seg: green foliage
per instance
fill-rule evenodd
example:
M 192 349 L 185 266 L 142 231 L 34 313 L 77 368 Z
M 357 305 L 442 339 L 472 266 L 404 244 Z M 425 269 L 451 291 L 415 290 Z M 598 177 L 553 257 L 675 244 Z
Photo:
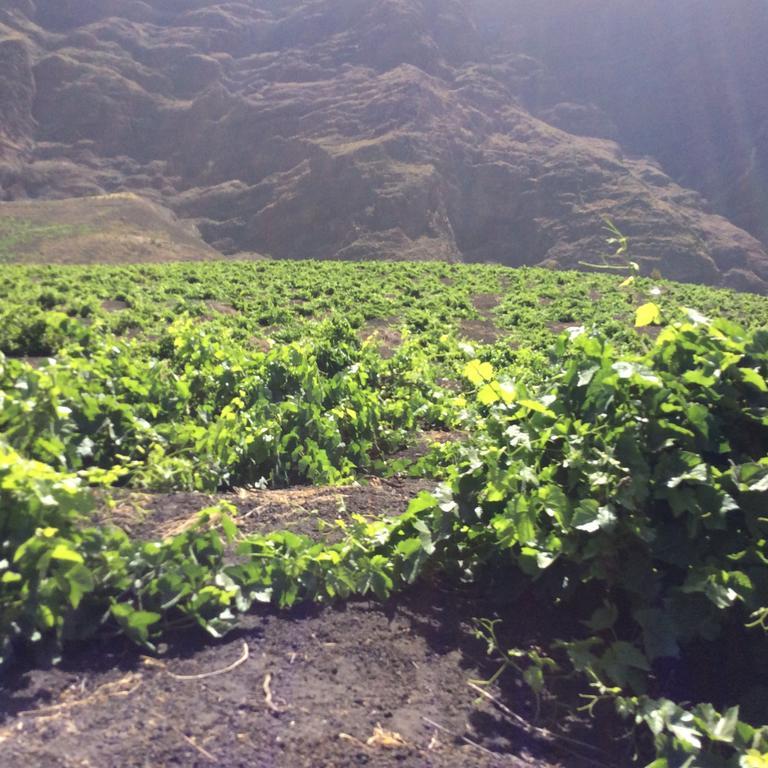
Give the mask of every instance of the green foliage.
M 447 540 L 467 571 L 476 572 L 486 564 L 510 561 L 529 578 L 541 601 L 579 607 L 587 633 L 551 643 L 564 668 L 581 674 L 623 713 L 650 727 L 662 765 L 746 765 L 767 751 L 766 732 L 738 722 L 738 707 L 719 715 L 708 704 L 689 709 L 647 694 L 660 686 L 653 673 L 660 659 L 684 657 L 705 642 L 719 645 L 741 627 L 745 651 L 751 639 L 764 647 L 764 619 L 768 596 L 768 522 L 764 513 L 768 492 L 768 333 L 750 334 L 726 321 L 710 321 L 691 311 L 688 320 L 663 330 L 653 351 L 642 357 L 619 356 L 605 339 L 582 332 L 562 341 L 558 359 L 569 353 L 568 364 L 535 390 L 512 381 L 492 380 L 489 368 L 470 362 L 465 373 L 478 388 L 478 400 L 487 408 L 481 428 L 450 485 L 456 520 Z M 503 399 L 482 396 L 488 386 L 514 394 Z
M 7 268 L 0 271 L 0 350 L 0 392 L 0 656 L 10 659 L 14 646 L 31 643 L 57 654 L 64 641 L 118 631 L 148 648 L 171 629 L 196 625 L 220 637 L 256 602 L 286 608 L 301 600 L 325 601 L 367 593 L 383 598 L 434 569 L 473 578 L 489 569 L 526 588 L 539 605 L 570 612 L 569 629 L 541 647 L 501 650 L 491 621 L 480 632 L 506 668 L 517 669 L 539 703 L 556 678 L 580 679 L 591 709 L 606 703 L 647 731 L 655 766 L 765 766 L 766 733 L 741 721 L 752 717 L 748 698 L 688 706 L 667 689 L 660 671 L 670 658 L 695 664 L 701 649 L 716 649 L 740 676 L 764 650 L 768 615 L 768 455 L 768 332 L 759 329 L 768 305 L 763 298 L 635 279 L 618 289 L 611 277 L 456 265 L 272 264 L 261 263 L 93 269 Z M 397 519 L 352 519 L 331 545 L 286 531 L 243 536 L 231 507 L 205 509 L 194 527 L 163 541 L 134 541 L 120 530 L 93 524 L 94 489 L 126 484 L 142 488 L 215 490 L 251 484 L 344 483 L 369 471 L 435 474 L 446 479 L 433 494 L 422 493 Z M 477 316 L 473 295 L 504 293 L 493 315 L 504 336 L 491 346 L 461 340 L 460 323 Z M 436 447 L 416 463 L 390 457 L 426 428 L 452 429 L 467 438 Z M 382 355 L 375 340 L 361 341 L 361 325 L 398 316 L 402 342 Z M 681 303 L 708 313 L 724 304 L 728 318 L 712 321 L 693 310 L 664 328 Z M 105 300 L 123 301 L 124 308 L 109 313 Z M 18 357 L 43 355 L 52 359 L 34 364 Z M 736 660 L 728 647 L 735 640 L 742 653 Z
M 339 319 L 358 329 L 376 322 L 409 329 L 414 335 L 436 338 L 445 333 L 455 336 L 464 321 L 480 317 L 472 300 L 481 293 L 499 294 L 500 302 L 492 318 L 504 336 L 492 353 L 498 364 L 531 363 L 531 352 L 544 353 L 566 325 L 598 327 L 622 349 L 641 351 L 651 345 L 649 338 L 633 330 L 635 308 L 651 300 L 668 312 L 679 306 L 694 306 L 706 314 L 720 315 L 753 328 L 765 324 L 768 298 L 703 287 L 637 278 L 625 288 L 618 287 L 616 276 L 525 268 L 512 270 L 501 267 L 437 263 L 223 262 L 150 265 L 67 267 L 41 266 L 0 266 L 0 351 L 12 356 L 45 356 L 55 354 L 77 330 L 78 323 L 70 324 L 68 333 L 39 342 L 47 311 L 55 311 L 98 326 L 90 332 L 110 332 L 150 343 L 183 314 L 216 332 L 229 328 L 234 342 L 247 347 L 257 340 L 284 343 L 308 338 L 316 324 L 326 319 Z
M 428 555 L 434 551 L 427 530 L 412 512 L 397 520 L 370 522 L 358 517 L 344 527 L 343 540 L 329 546 L 289 532 L 240 537 L 228 504 L 202 510 L 195 526 L 163 542 L 134 542 L 118 529 L 85 526 L 92 500 L 86 489 L 86 481 L 105 483 L 115 479 L 108 473 L 80 476 L 59 474 L 40 463 L 27 461 L 0 443 L 0 486 L 3 495 L 0 516 L 4 539 L 0 548 L 0 660 L 11 652 L 13 641 L 38 642 L 55 639 L 54 651 L 65 640 L 83 638 L 112 626 L 139 644 L 153 649 L 153 640 L 171 628 L 198 625 L 217 638 L 237 624 L 237 617 L 255 602 L 271 602 L 284 609 L 303 599 L 324 600 L 370 593 L 382 598 L 415 578 Z
M 45 464 L 25 459 L 0 439 L 0 659 L 9 652 L 11 640 L 20 636 L 37 643 L 52 634 L 60 640 L 70 636 L 72 617 L 78 610 L 84 598 L 94 590 L 99 582 L 111 580 L 111 564 L 99 550 L 102 534 L 94 529 L 80 529 L 94 505 L 85 483 L 104 485 L 112 484 L 122 475 L 120 470 L 105 472 L 95 471 L 82 476 L 60 473 Z M 93 557 L 101 558 L 100 568 L 90 562 Z
M 25 455 L 66 472 L 121 463 L 129 468 L 129 482 L 142 487 L 210 490 L 258 482 L 263 477 L 278 485 L 303 480 L 319 483 L 338 483 L 349 479 L 377 458 L 402 446 L 416 427 L 446 425 L 450 418 L 452 394 L 436 385 L 432 361 L 420 344 L 406 340 L 391 359 L 383 360 L 371 345 L 361 343 L 349 328 L 334 322 L 325 325 L 311 341 L 279 345 L 265 353 L 237 345 L 226 331 L 215 334 L 182 321 L 169 327 L 158 343 L 159 355 L 143 355 L 136 343 L 96 335 L 85 353 L 77 345 L 39 368 L 0 357 L 0 430 L 9 444 Z
M 701 704 L 687 709 L 668 699 L 653 700 L 647 697 L 618 697 L 613 700 L 619 714 L 634 721 L 638 726 L 645 726 L 652 736 L 656 753 L 660 756 L 650 764 L 647 768 L 672 768 L 676 766 L 711 768 L 730 765 L 734 768 L 760 768 L 768 763 L 768 727 L 755 728 L 739 720 L 739 706 L 734 706 L 721 713 L 709 704 Z

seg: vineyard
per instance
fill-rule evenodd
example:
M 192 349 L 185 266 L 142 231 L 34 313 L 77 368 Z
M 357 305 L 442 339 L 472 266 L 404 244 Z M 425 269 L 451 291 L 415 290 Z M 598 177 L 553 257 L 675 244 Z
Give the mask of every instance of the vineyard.
M 491 672 L 475 689 L 516 715 L 528 739 L 542 733 L 591 765 L 768 768 L 768 544 L 768 299 L 755 295 L 617 275 L 433 263 L 221 262 L 104 267 L 0 266 L 0 656 L 5 674 L 64 659 L 82 644 L 132 642 L 155 664 L 180 631 L 225 637 L 256 611 L 280 615 L 304 603 L 412 600 L 414 595 L 477 589 L 493 602 L 478 600 L 472 631 Z M 237 502 L 240 495 L 347 486 L 378 499 L 387 481 L 405 489 L 405 509 L 350 513 L 340 505 L 297 527 L 251 519 Z M 202 500 L 180 526 L 163 526 L 163 507 L 183 499 Z M 547 632 L 527 635 L 520 619 L 531 612 L 547 617 Z M 612 734 L 598 745 L 584 736 L 599 730 Z M 474 764 L 491 759 L 480 745 Z

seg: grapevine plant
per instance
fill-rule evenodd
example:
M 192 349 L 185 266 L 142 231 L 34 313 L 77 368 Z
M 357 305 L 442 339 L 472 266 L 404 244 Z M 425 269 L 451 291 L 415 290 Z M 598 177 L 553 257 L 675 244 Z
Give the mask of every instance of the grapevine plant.
M 732 324 L 689 312 L 687 321 L 664 329 L 648 356 L 619 357 L 605 339 L 579 331 L 560 342 L 556 360 L 570 348 L 571 360 L 554 378 L 536 392 L 496 377 L 488 365 L 473 362 L 466 370 L 487 410 L 473 445 L 451 484 L 456 523 L 449 540 L 462 564 L 473 572 L 500 559 L 528 578 L 539 599 L 563 606 L 578 606 L 586 631 L 553 641 L 549 650 L 558 663 L 535 663 L 539 678 L 555 669 L 581 673 L 591 685 L 590 706 L 610 700 L 620 712 L 649 726 L 659 757 L 653 767 L 720 765 L 761 766 L 768 760 L 768 729 L 756 729 L 739 721 L 738 705 L 719 713 L 710 704 L 687 709 L 662 696 L 664 662 L 682 658 L 704 644 L 716 645 L 723 668 L 747 681 L 750 665 L 764 653 L 768 596 L 768 520 L 765 515 L 768 486 L 768 333 L 748 334 Z M 639 322 L 655 317 L 659 309 L 649 304 L 638 311 Z

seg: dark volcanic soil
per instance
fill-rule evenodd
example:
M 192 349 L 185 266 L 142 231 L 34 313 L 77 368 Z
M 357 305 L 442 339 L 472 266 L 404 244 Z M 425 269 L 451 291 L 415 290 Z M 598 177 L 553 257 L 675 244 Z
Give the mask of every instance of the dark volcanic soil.
M 279 615 L 249 616 L 241 630 L 214 644 L 195 636 L 178 639 L 164 656 L 150 659 L 121 643 L 95 645 L 68 655 L 60 668 L 18 674 L 0 699 L 6 719 L 0 730 L 3 768 L 92 766 L 99 768 L 182 766 L 314 767 L 319 766 L 559 766 L 581 768 L 597 764 L 542 740 L 533 740 L 498 714 L 492 703 L 478 702 L 466 681 L 493 673 L 484 658 L 484 649 L 470 634 L 472 617 L 493 613 L 494 607 L 487 597 L 429 585 L 385 606 L 361 601 L 324 609 L 306 608 Z M 373 737 L 378 726 L 387 734 L 377 742 Z
M 235 521 L 243 533 L 284 530 L 315 537 L 332 538 L 338 529 L 333 523 L 338 519 L 348 521 L 353 514 L 368 516 L 402 514 L 410 500 L 421 491 L 434 489 L 435 482 L 426 480 L 370 478 L 364 485 L 332 487 L 300 486 L 282 490 L 243 490 L 227 494 L 126 492 L 117 496 L 117 505 L 112 509 L 99 511 L 100 522 L 111 522 L 137 538 L 152 539 L 173 535 L 193 524 L 200 510 L 220 502 L 232 504 L 237 510 Z

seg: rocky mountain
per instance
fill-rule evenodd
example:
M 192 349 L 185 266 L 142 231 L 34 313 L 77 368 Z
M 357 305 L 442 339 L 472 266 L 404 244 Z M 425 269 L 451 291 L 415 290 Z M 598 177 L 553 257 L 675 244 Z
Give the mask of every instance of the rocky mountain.
M 768 70 L 768 4 L 760 0 L 645 0 L 641 3 L 624 0 L 522 0 L 511 4 L 505 0 L 477 0 L 486 41 L 500 50 L 514 46 L 542 59 L 556 76 L 562 92 L 574 101 L 599 106 L 611 120 L 606 129 L 630 151 L 655 156 L 674 179 L 703 193 L 718 210 L 762 240 L 768 243 L 768 88 L 764 79 Z M 546 93 L 538 93 L 529 104 L 534 111 L 551 115 Z M 505 17 L 525 20 L 502 28 L 493 22 L 514 4 L 516 13 Z M 570 121 L 566 128 L 589 131 L 592 126 Z
M 763 291 L 768 289 L 767 210 L 768 89 L 760 88 L 766 67 L 768 23 L 762 2 L 723 0 L 633 3 L 618 0 L 102 0 L 4 0 L 0 12 L 0 199 L 67 198 L 130 191 L 196 222 L 205 240 L 222 252 L 255 251 L 277 257 L 491 260 L 513 265 L 540 263 L 572 267 L 605 254 L 604 216 L 631 238 L 632 253 L 646 272 L 657 268 L 664 276 Z

